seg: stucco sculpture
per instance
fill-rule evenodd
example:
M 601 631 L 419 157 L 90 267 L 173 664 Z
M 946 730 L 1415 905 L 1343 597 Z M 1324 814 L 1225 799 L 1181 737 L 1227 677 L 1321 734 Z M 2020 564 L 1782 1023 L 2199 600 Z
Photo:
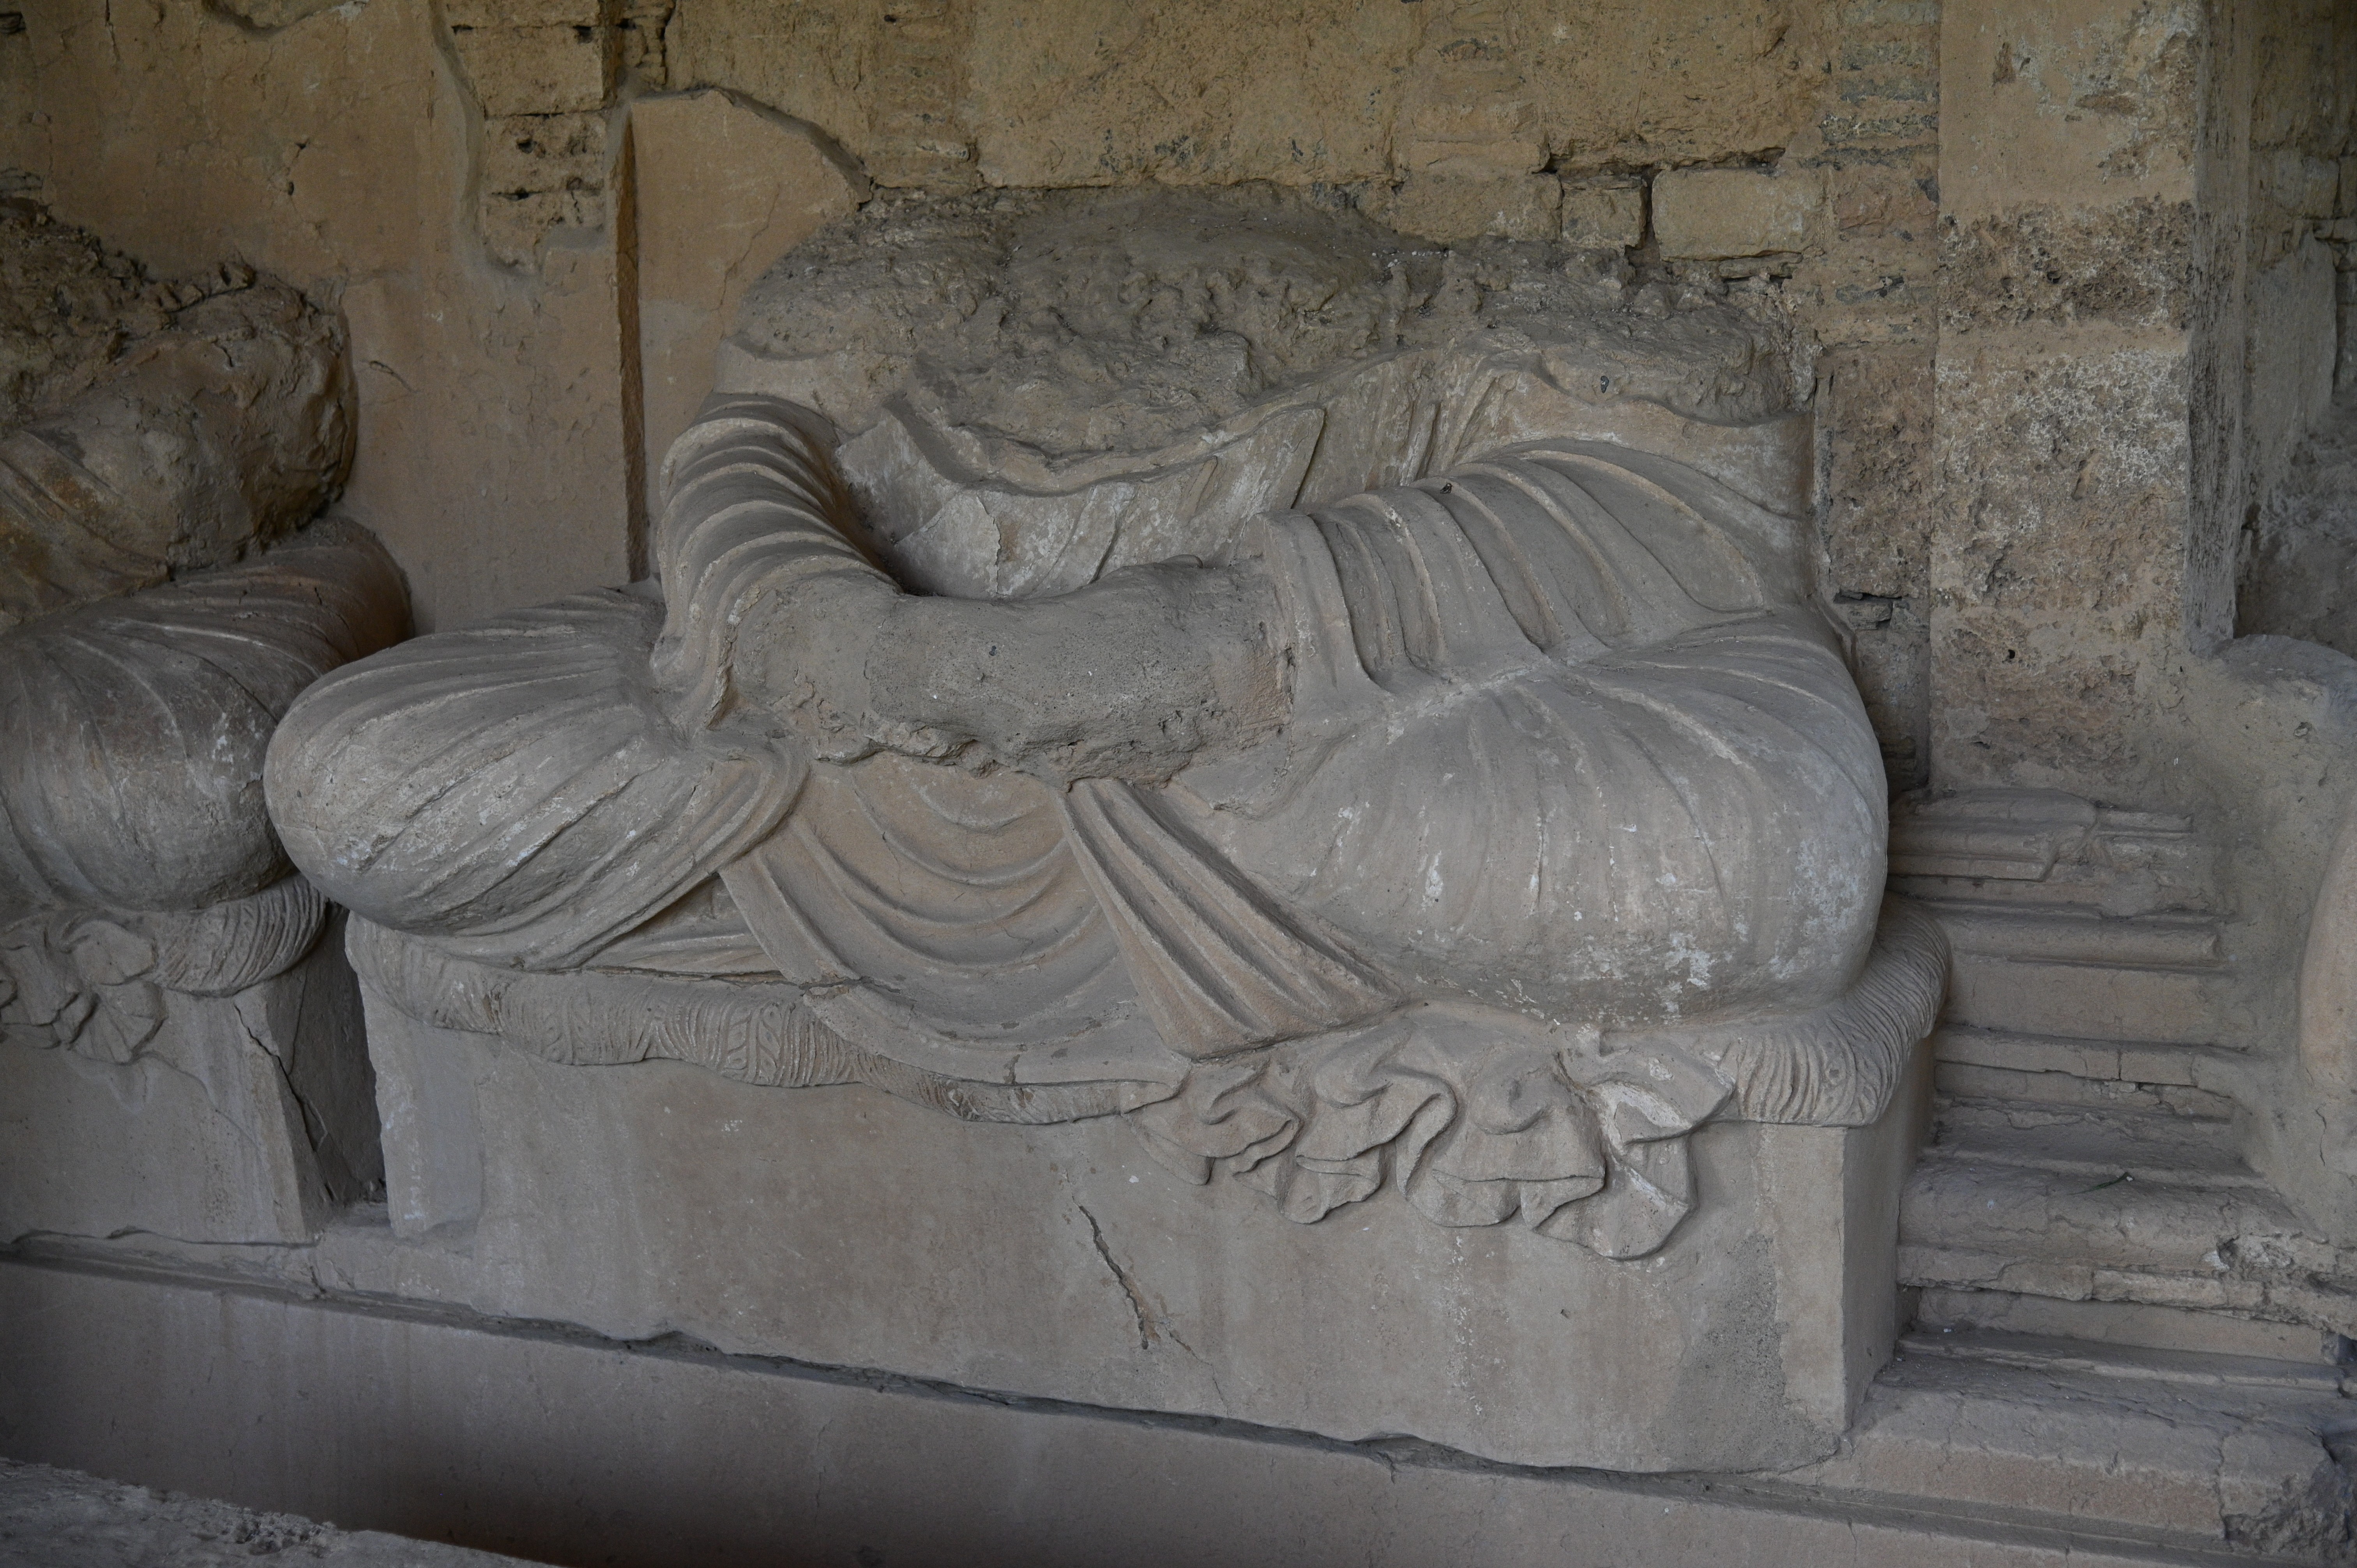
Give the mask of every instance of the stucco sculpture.
M 287 981 L 316 950 L 330 912 L 281 854 L 261 795 L 261 761 L 280 713 L 319 673 L 397 639 L 406 618 L 400 575 L 365 531 L 332 521 L 295 532 L 332 496 L 350 459 L 353 426 L 337 326 L 285 287 L 235 272 L 200 285 L 154 285 L 75 233 L 16 211 L 0 234 L 11 249 L 11 427 L 0 435 L 0 730 L 11 738 L 0 759 L 0 1039 L 96 1063 L 78 1078 L 34 1058 L 8 1056 L 10 1130 L 0 1212 L 11 1230 L 73 1221 L 244 1238 L 296 1232 L 371 1182 L 376 1151 L 359 1040 L 320 1015 L 328 979 Z M 210 1185 L 203 1133 L 162 1132 L 177 1087 L 156 1095 L 145 1057 L 193 1081 L 238 1170 L 188 1214 L 179 1196 Z M 84 312 L 113 329 L 85 342 L 24 315 L 72 285 L 124 294 Z M 82 1124 L 121 1099 L 135 1115 L 108 1134 Z M 113 1096 L 91 1080 L 120 1069 Z M 156 1170 L 126 1177 L 152 1154 Z
M 1684 1136 L 1712 1116 L 1858 1126 L 1876 1119 L 1937 1005 L 1944 956 L 1928 923 L 1882 905 L 1886 789 L 1874 736 L 1812 585 L 1793 505 L 1806 435 L 1781 362 L 1737 315 L 1632 309 L 1552 258 L 1415 253 L 1370 224 L 1246 197 L 937 202 L 872 213 L 790 255 L 749 304 L 713 398 L 666 460 L 656 583 L 576 597 L 416 640 L 339 671 L 296 703 L 271 752 L 269 798 L 290 854 L 356 921 L 350 949 L 364 978 L 411 1015 L 586 1066 L 677 1058 L 757 1085 L 866 1082 L 971 1119 L 1041 1122 L 1127 1113 L 1168 1165 L 1198 1182 L 1225 1170 L 1308 1222 L 1392 1183 L 1443 1225 L 1523 1224 L 1618 1258 L 1657 1249 L 1694 1201 Z

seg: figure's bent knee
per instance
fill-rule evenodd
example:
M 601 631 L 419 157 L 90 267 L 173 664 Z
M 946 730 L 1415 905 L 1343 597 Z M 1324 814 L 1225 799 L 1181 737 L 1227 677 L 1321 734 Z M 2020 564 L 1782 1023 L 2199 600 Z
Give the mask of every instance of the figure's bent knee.
M 270 805 L 289 856 L 331 897 L 375 923 L 423 935 L 474 937 L 523 929 L 551 909 L 608 898 L 617 910 L 659 898 L 708 852 L 773 826 L 794 779 L 766 757 L 768 782 L 748 789 L 741 780 L 765 769 L 739 756 L 690 746 L 659 716 L 643 668 L 658 607 L 619 594 L 589 594 L 457 631 L 414 639 L 317 684 L 290 710 L 271 747 L 266 774 Z M 700 801 L 735 791 L 733 810 L 696 827 Z

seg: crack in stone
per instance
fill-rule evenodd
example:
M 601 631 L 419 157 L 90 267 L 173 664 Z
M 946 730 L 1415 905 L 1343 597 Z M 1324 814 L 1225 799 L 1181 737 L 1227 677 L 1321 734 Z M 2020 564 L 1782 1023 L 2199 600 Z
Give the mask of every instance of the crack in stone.
M 1142 1290 L 1128 1273 L 1114 1257 L 1103 1236 L 1100 1224 L 1085 1206 L 1076 1203 L 1076 1207 L 1088 1224 L 1095 1251 L 1120 1285 L 1132 1313 L 1141 1350 L 1149 1349 L 1160 1337 L 1149 1316 Z

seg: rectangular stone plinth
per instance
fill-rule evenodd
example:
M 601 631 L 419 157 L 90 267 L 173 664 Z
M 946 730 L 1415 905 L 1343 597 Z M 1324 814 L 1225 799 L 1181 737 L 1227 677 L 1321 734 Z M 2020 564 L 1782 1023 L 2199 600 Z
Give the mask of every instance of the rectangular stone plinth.
M 322 1244 L 319 1278 L 328 1288 L 441 1300 L 496 1316 L 573 1324 L 621 1338 L 678 1334 L 716 1348 L 1099 1406 L 1229 1418 L 1345 1439 L 1408 1435 L 1508 1463 L 1641 1471 L 1791 1467 L 1832 1451 L 1893 1334 L 1895 1199 L 1910 1149 L 1912 1096 L 1870 1130 L 1712 1125 L 1695 1137 L 1700 1203 L 1658 1254 L 1616 1262 L 1515 1226 L 1451 1229 L 1426 1220 L 1389 1188 L 1308 1227 L 1288 1222 L 1259 1194 L 1224 1177 L 1198 1188 L 1169 1174 L 1117 1117 L 1039 1127 L 967 1123 L 866 1088 L 762 1090 L 674 1063 L 587 1069 L 553 1064 L 488 1037 L 419 1025 L 369 993 L 370 1033 L 385 1130 L 394 1246 Z
M 46 1048 L 0 1041 L 0 1242 L 38 1234 L 102 1238 L 134 1231 L 198 1242 L 307 1242 L 346 1205 L 373 1191 L 381 1176 L 357 983 L 344 958 L 338 919 L 294 968 L 226 997 L 162 992 L 163 1020 L 128 1061 L 108 1060 L 69 1046 Z

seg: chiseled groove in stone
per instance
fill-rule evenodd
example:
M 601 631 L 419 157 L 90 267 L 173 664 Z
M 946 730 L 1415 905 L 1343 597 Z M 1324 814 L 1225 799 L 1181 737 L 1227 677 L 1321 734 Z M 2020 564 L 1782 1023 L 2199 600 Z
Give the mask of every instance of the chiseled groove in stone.
M 94 1277 L 156 1289 L 183 1289 L 223 1298 L 530 1344 L 683 1363 L 751 1378 L 865 1389 L 876 1394 L 1228 1439 L 1284 1450 L 1363 1456 L 1395 1477 L 1419 1471 L 1562 1487 L 1565 1509 L 1577 1508 L 1579 1492 L 1657 1499 L 1665 1514 L 1676 1507 L 1727 1509 L 1731 1528 L 1747 1513 L 1835 1526 L 1852 1541 L 1872 1529 L 1901 1533 L 1923 1568 L 1977 1568 L 1991 1562 L 2104 1568 L 2111 1564 L 2173 1564 L 2179 1568 L 2254 1568 L 2290 1560 L 2225 1549 L 2215 1536 L 2132 1522 L 2078 1518 L 1998 1502 L 1909 1493 L 1838 1479 L 1857 1467 L 1837 1460 L 1794 1475 L 1823 1475 L 1819 1482 L 1758 1475 L 1652 1476 L 1507 1465 L 1413 1438 L 1352 1442 L 1226 1418 L 1146 1412 L 1016 1395 L 873 1369 L 717 1351 L 683 1336 L 620 1342 L 565 1324 L 488 1317 L 462 1307 L 291 1285 L 226 1270 L 158 1267 L 95 1255 L 102 1243 L 52 1237 L 0 1252 L 0 1278 L 10 1267 Z M 2018 1372 L 2022 1393 L 2033 1402 L 2045 1373 Z M 1959 1554 L 1924 1554 L 1924 1548 L 1953 1542 Z

